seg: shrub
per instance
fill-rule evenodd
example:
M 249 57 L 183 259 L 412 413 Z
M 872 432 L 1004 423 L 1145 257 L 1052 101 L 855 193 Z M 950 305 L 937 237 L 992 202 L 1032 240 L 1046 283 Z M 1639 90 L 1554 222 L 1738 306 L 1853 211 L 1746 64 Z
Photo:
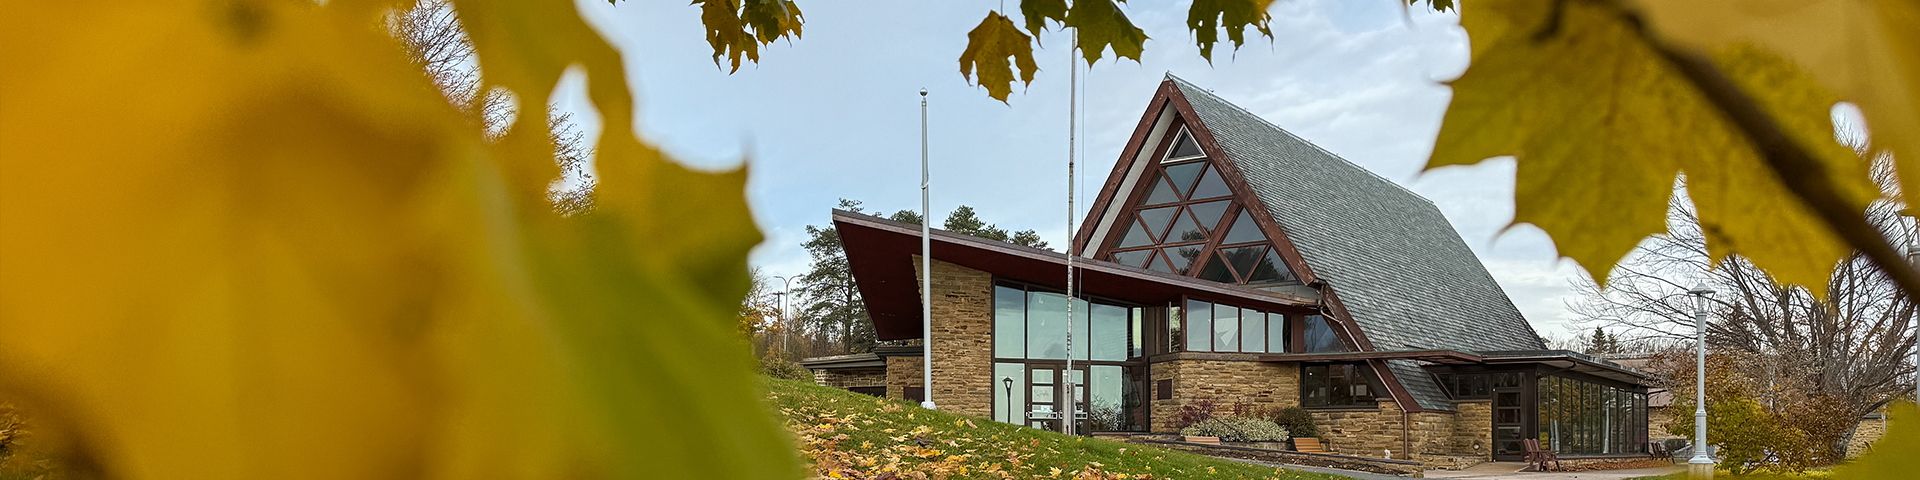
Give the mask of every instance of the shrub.
M 794 362 L 775 356 L 770 355 L 761 359 L 760 370 L 765 375 L 775 378 L 810 382 L 814 380 L 811 371 Z
M 1217 408 L 1211 399 L 1197 399 L 1191 403 L 1181 406 L 1174 419 L 1174 426 L 1182 429 L 1215 417 L 1214 413 Z
M 1307 410 L 1298 406 L 1281 409 L 1273 418 L 1273 422 L 1283 427 L 1295 437 L 1319 437 L 1317 427 L 1313 418 Z
M 1275 442 L 1284 441 L 1289 438 L 1288 430 L 1272 421 L 1263 419 L 1232 416 L 1217 416 L 1196 423 L 1181 430 L 1181 435 L 1219 437 L 1222 441 L 1245 442 Z

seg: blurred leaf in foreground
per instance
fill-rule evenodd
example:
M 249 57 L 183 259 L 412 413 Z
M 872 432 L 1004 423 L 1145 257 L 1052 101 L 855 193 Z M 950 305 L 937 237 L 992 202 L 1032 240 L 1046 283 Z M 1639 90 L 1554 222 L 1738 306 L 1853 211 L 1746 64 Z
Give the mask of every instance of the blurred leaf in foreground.
M 745 253 L 759 238 L 745 211 L 742 172 L 707 174 L 684 170 L 635 138 L 627 89 L 617 54 L 581 22 L 571 3 L 459 2 L 490 82 L 542 103 L 568 64 L 586 67 L 591 99 L 608 121 L 597 150 L 601 175 L 595 211 L 563 218 L 549 207 L 543 188 L 557 173 L 542 122 L 522 120 L 508 138 L 492 144 L 447 103 L 381 27 L 383 18 L 408 4 L 335 0 L 322 7 L 264 1 L 46 5 L 12 2 L 0 6 L 0 62 L 0 393 L 33 404 L 43 435 L 74 468 L 116 478 L 765 478 L 797 475 L 791 447 L 755 398 L 750 359 L 731 333 L 730 319 L 746 284 Z

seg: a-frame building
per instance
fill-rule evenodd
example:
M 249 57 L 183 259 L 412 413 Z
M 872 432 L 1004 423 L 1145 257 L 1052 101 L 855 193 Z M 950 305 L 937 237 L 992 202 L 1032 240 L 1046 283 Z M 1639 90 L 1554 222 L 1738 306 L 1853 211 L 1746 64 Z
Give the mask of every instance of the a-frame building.
M 1629 455 L 1646 450 L 1644 373 L 1571 352 L 1549 350 L 1432 202 L 1318 147 L 1202 89 L 1170 75 L 1157 89 L 1070 247 L 1082 269 L 1072 301 L 1065 294 L 1065 254 L 936 231 L 934 249 L 933 396 L 942 409 L 1041 428 L 1057 428 L 1069 401 L 1084 413 L 1082 432 L 1175 432 L 1182 409 L 1198 405 L 1308 408 L 1323 424 L 1323 437 L 1336 452 L 1378 457 L 1384 451 L 1437 464 L 1459 458 L 1518 459 L 1523 439 L 1534 438 L 1566 455 Z M 925 395 L 919 383 L 920 332 L 917 227 L 838 210 L 834 219 L 880 338 L 907 342 L 866 354 L 808 360 L 823 382 L 910 399 Z

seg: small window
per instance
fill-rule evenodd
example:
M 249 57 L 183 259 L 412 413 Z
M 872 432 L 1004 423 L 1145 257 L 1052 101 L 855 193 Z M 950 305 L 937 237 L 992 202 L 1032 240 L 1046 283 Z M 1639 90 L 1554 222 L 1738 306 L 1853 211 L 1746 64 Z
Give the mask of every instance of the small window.
M 1179 272 L 1184 273 L 1192 266 L 1199 257 L 1203 247 L 1202 245 L 1191 245 L 1179 247 L 1164 249 L 1163 256 L 1170 260 L 1174 272 Z
M 1112 258 L 1114 262 L 1135 267 L 1144 267 L 1153 252 L 1152 250 L 1135 250 L 1131 251 L 1117 252 L 1112 254 Z
M 1144 203 L 1146 205 L 1156 205 L 1175 202 L 1180 200 L 1181 195 L 1162 177 L 1156 177 L 1154 181 L 1147 199 Z
M 1308 364 L 1302 366 L 1302 405 L 1309 407 L 1371 406 L 1376 403 L 1372 381 L 1373 375 L 1370 367 L 1364 364 Z
M 1192 137 L 1188 132 L 1183 131 L 1168 158 L 1182 158 L 1202 155 L 1204 154 Z
M 1279 313 L 1267 313 L 1267 338 L 1268 352 L 1275 353 L 1283 353 L 1288 352 L 1287 343 L 1288 330 L 1287 315 Z
M 1240 318 L 1242 327 L 1241 329 L 1242 347 L 1241 351 L 1252 353 L 1265 353 L 1270 352 L 1266 344 L 1267 336 L 1266 331 L 1267 313 L 1246 309 L 1242 309 Z
M 1240 308 L 1226 305 L 1216 304 L 1213 307 L 1213 316 L 1214 340 L 1213 351 L 1222 352 L 1240 352 Z
M 1217 201 L 1213 202 L 1195 204 L 1190 207 L 1191 211 L 1198 221 L 1200 226 L 1210 231 L 1221 227 L 1221 221 L 1225 212 L 1230 205 L 1231 201 Z
M 1163 239 L 1162 243 L 1181 243 L 1207 240 L 1206 233 L 1192 217 L 1184 212 L 1175 219 L 1172 227 Z
M 1200 279 L 1225 283 L 1234 283 L 1235 280 L 1232 274 L 1227 268 L 1223 260 L 1217 255 L 1211 257 L 1207 264 L 1197 277 Z
M 1164 236 L 1174 216 L 1178 211 L 1178 207 L 1165 207 L 1159 208 L 1141 210 L 1137 215 L 1147 227 L 1150 233 L 1157 237 Z
M 1136 222 L 1134 222 L 1123 239 L 1117 247 L 1120 248 L 1131 248 L 1151 244 L 1152 240 L 1146 229 Z

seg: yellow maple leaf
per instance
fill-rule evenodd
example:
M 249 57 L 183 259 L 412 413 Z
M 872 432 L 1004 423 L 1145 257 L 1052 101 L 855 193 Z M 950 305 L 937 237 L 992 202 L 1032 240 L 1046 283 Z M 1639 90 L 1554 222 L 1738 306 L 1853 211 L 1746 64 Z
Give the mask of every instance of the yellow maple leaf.
M 1462 22 L 1473 39 L 1473 62 L 1463 76 L 1451 83 L 1455 92 L 1428 168 L 1476 163 L 1485 158 L 1511 155 L 1517 158 L 1515 223 L 1534 223 L 1553 237 L 1562 255 L 1575 259 L 1603 284 L 1614 264 L 1647 236 L 1666 231 L 1666 212 L 1676 175 L 1684 171 L 1716 261 L 1730 253 L 1742 254 L 1781 280 L 1822 292 L 1834 263 L 1850 249 L 1789 192 L 1758 158 L 1753 147 L 1653 50 L 1617 7 L 1602 3 L 1568 2 L 1557 12 L 1541 2 L 1503 0 L 1483 3 L 1463 14 Z M 1863 208 L 1874 192 L 1863 161 L 1833 140 L 1828 110 L 1833 101 L 1789 64 L 1752 49 L 1729 49 L 1715 57 L 1737 83 L 1776 88 L 1756 98 L 1823 162 L 1848 200 Z
M 335 0 L 324 5 L 257 1 L 74 5 L 9 2 L 0 7 L 0 43 L 8 44 L 0 88 L 0 262 L 0 388 L 35 405 L 50 438 L 83 463 L 117 478 L 667 477 L 781 477 L 797 473 L 789 443 L 760 409 L 747 355 L 712 355 L 738 349 L 729 321 L 746 286 L 744 254 L 759 238 L 745 210 L 742 172 L 698 174 L 674 164 L 634 137 L 629 93 L 619 56 L 564 3 L 461 1 L 457 7 L 475 42 L 489 82 L 543 100 L 568 65 L 582 65 L 589 75 L 589 95 L 607 122 L 600 143 L 598 210 L 562 218 L 546 203 L 545 190 L 558 171 L 540 121 L 525 121 L 499 143 L 490 143 L 444 100 L 381 27 L 386 14 L 411 3 Z

